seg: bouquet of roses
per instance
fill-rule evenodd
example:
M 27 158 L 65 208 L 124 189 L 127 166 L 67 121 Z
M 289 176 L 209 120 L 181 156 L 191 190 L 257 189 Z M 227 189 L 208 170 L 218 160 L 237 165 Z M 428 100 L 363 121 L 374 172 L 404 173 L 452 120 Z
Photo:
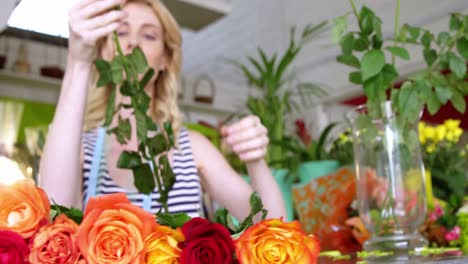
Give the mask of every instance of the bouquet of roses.
M 241 232 L 233 235 L 230 225 L 226 222 L 227 210 L 218 211 L 216 223 L 202 218 L 190 218 L 182 214 L 161 214 L 157 217 L 130 203 L 124 194 L 111 194 L 90 199 L 84 212 L 55 205 L 51 206 L 44 191 L 36 186 L 33 181 L 23 180 L 8 186 L 0 184 L 0 259 L 0 263 L 18 264 L 23 263 L 87 263 L 91 264 L 116 263 L 193 263 L 316 263 L 319 253 L 319 241 L 313 236 L 304 234 L 301 230 L 298 222 L 286 223 L 279 219 L 263 220 L 253 225 L 253 217 L 264 209 L 257 195 L 251 195 L 252 212 L 240 226 Z

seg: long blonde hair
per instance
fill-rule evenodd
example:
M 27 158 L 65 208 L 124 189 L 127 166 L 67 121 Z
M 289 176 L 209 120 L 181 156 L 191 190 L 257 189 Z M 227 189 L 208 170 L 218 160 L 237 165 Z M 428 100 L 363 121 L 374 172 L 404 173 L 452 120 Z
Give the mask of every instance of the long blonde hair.
M 126 2 L 141 2 L 146 4 L 151 7 L 160 21 L 162 26 L 166 60 L 167 66 L 164 71 L 160 72 L 155 82 L 155 87 L 152 93 L 152 102 L 150 106 L 150 116 L 158 123 L 171 122 L 174 132 L 177 134 L 181 126 L 181 115 L 177 104 L 178 94 L 178 82 L 181 66 L 181 49 L 182 39 L 179 27 L 174 18 L 164 5 L 158 0 L 130 0 Z M 90 87 L 84 123 L 84 130 L 86 131 L 94 129 L 103 124 L 110 93 L 110 87 L 104 87 L 100 88 L 96 87 L 98 75 L 97 70 L 93 67 Z M 98 45 L 99 50 L 102 48 L 103 40 Z

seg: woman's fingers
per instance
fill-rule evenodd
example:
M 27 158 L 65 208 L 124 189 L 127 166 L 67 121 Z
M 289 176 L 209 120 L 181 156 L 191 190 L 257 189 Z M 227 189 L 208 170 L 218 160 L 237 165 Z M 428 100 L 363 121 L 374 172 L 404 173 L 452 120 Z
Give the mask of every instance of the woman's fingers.
M 91 19 L 89 19 L 83 22 L 83 28 L 90 30 L 100 28 L 108 25 L 114 22 L 118 22 L 127 17 L 127 13 L 122 11 L 114 10 L 99 16 L 97 16 Z
M 98 15 L 114 8 L 119 5 L 123 4 L 125 0 L 95 0 L 81 8 L 77 9 L 75 9 L 72 15 L 73 18 L 81 20 L 82 19 L 87 19 L 92 18 Z

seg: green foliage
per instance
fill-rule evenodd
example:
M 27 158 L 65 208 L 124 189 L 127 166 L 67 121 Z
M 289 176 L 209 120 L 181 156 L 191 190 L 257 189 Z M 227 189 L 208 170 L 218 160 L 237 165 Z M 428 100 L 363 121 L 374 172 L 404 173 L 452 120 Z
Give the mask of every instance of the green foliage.
M 247 65 L 231 60 L 228 61 L 242 71 L 248 82 L 253 88 L 259 90 L 261 96 L 257 97 L 251 96 L 248 98 L 247 105 L 248 110 L 253 114 L 259 117 L 262 123 L 268 130 L 268 136 L 271 141 L 279 141 L 283 139 L 285 135 L 284 129 L 285 127 L 285 115 L 293 111 L 298 106 L 297 102 L 292 98 L 296 97 L 301 98 L 303 104 L 312 96 L 326 94 L 323 90 L 311 83 L 301 83 L 291 89 L 283 89 L 288 83 L 289 78 L 285 76 L 285 74 L 304 46 L 316 37 L 324 28 L 327 22 L 323 22 L 315 26 L 311 25 L 306 26 L 300 34 L 298 39 L 295 27 L 291 28 L 290 35 L 290 40 L 287 50 L 280 56 L 274 54 L 270 56 L 261 48 L 258 49 L 258 58 L 247 57 L 249 64 Z M 271 167 L 278 168 L 283 168 L 289 165 L 284 163 L 283 158 L 285 151 L 283 147 L 279 145 L 269 147 L 266 157 L 268 163 Z
M 278 141 L 272 141 L 271 144 L 273 146 L 279 146 L 284 149 L 283 160 L 281 160 L 281 164 L 287 164 L 284 168 L 288 169 L 289 176 L 289 180 L 293 182 L 298 182 L 298 172 L 299 166 L 303 163 L 310 161 L 314 161 L 325 160 L 330 158 L 330 153 L 327 151 L 326 146 L 327 140 L 332 130 L 337 124 L 336 123 L 332 123 L 325 127 L 320 135 L 318 140 L 313 140 L 307 144 L 298 138 L 294 137 L 285 136 L 282 140 Z
M 136 129 L 138 144 L 138 151 L 125 151 L 121 153 L 117 164 L 119 168 L 132 170 L 134 177 L 134 185 L 140 193 L 150 194 L 157 185 L 160 196 L 160 201 L 167 213 L 167 204 L 168 194 L 175 181 L 175 176 L 170 168 L 166 153 L 174 146 L 174 137 L 172 128 L 170 123 L 165 123 L 163 129 L 159 128 L 147 114 L 150 104 L 150 98 L 146 93 L 144 89 L 154 75 L 154 70 L 149 68 L 143 51 L 137 47 L 130 54 L 124 55 L 117 36 L 114 32 L 113 38 L 118 54 L 110 62 L 103 60 L 96 60 L 95 65 L 99 73 L 97 87 L 106 86 L 111 87 L 111 93 L 108 101 L 104 126 L 107 127 L 107 132 L 115 135 L 120 144 L 127 144 L 131 137 L 133 129 Z M 120 111 L 123 107 L 132 109 L 137 125 L 133 128 L 129 119 L 122 119 Z M 130 104 L 116 103 L 115 100 L 117 92 L 130 97 Z M 117 116 L 117 125 L 110 127 L 115 116 Z M 140 81 L 138 77 L 144 74 Z
M 60 214 L 64 214 L 69 218 L 75 222 L 76 224 L 80 225 L 83 219 L 83 213 L 81 210 L 74 208 L 68 208 L 54 203 L 51 207 L 51 213 L 50 211 L 51 217 L 51 221 L 54 221 L 56 217 L 60 215 Z
M 463 113 L 466 108 L 463 96 L 468 94 L 464 81 L 467 72 L 466 61 L 468 57 L 468 38 L 467 34 L 468 24 L 467 16 L 462 14 L 452 14 L 450 19 L 449 30 L 435 34 L 425 29 L 408 25 L 398 26 L 399 4 L 395 14 L 396 22 L 394 43 L 387 46 L 382 44 L 381 19 L 371 10 L 364 5 L 359 12 L 355 7 L 354 1 L 350 0 L 360 30 L 346 32 L 342 30 L 344 24 L 343 17 L 339 17 L 339 31 L 342 36 L 339 42 L 342 52 L 337 58 L 338 62 L 359 69 L 350 73 L 349 78 L 350 82 L 361 85 L 368 100 L 368 113 L 374 118 L 383 118 L 380 106 L 386 101 L 390 99 L 396 108 L 396 112 L 403 117 L 404 122 L 414 122 L 425 105 L 432 114 L 437 112 L 441 106 L 450 101 L 458 111 Z M 410 79 L 403 84 L 401 91 L 394 92 L 393 81 L 397 79 L 399 74 L 395 66 L 396 57 L 405 60 L 411 59 L 405 45 L 419 45 L 423 46 L 423 56 L 427 64 L 427 69 L 420 75 L 418 80 Z M 451 71 L 450 75 L 444 76 L 439 73 L 448 67 Z M 391 62 L 386 59 L 385 52 L 392 58 Z M 386 94 L 392 94 L 390 98 Z
M 174 229 L 177 228 L 181 227 L 187 222 L 191 219 L 191 217 L 184 213 L 165 213 L 159 212 L 157 215 L 157 222 L 161 225 L 168 226 Z
M 234 225 L 231 220 L 231 216 L 225 208 L 217 210 L 215 214 L 215 222 L 221 224 L 226 227 L 230 231 L 232 235 L 240 235 L 244 231 L 254 224 L 254 218 L 257 214 L 262 213 L 261 219 L 265 221 L 268 211 L 264 207 L 261 199 L 255 191 L 250 197 L 250 206 L 251 210 L 248 216 L 238 225 Z

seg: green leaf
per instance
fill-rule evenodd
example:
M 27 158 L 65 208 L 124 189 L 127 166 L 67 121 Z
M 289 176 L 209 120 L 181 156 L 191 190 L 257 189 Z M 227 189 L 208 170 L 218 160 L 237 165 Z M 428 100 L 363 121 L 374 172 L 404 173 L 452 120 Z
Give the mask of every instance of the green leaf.
M 466 103 L 464 97 L 460 92 L 455 89 L 453 89 L 452 92 L 453 93 L 452 95 L 451 102 L 454 107 L 461 113 L 464 113 L 466 109 Z
M 137 137 L 140 142 L 145 141 L 145 138 L 146 140 L 148 134 L 147 121 L 147 117 L 145 113 L 138 108 L 134 109 L 135 120 L 136 120 Z
M 385 64 L 385 57 L 384 53 L 380 50 L 373 50 L 366 52 L 363 56 L 361 64 L 361 69 L 363 80 L 365 81 L 372 77 L 376 75 L 381 71 Z
M 142 112 L 146 113 L 145 110 L 147 110 L 149 107 L 151 101 L 151 97 L 145 92 L 142 92 L 137 95 L 138 96 L 131 98 L 134 100 L 135 100 L 136 107 L 142 111 Z
M 167 143 L 166 139 L 163 134 L 160 133 L 155 136 L 148 139 L 147 142 L 148 147 L 150 152 L 151 153 L 156 156 L 157 155 L 164 152 L 169 151 L 170 147 Z
M 352 72 L 349 74 L 349 78 L 350 82 L 351 82 L 355 84 L 359 84 L 358 85 L 363 83 L 362 78 L 361 72 L 359 71 L 354 71 L 356 72 Z
M 228 221 L 227 219 L 229 211 L 225 208 L 221 208 L 217 210 L 216 209 L 215 216 L 215 220 L 214 222 L 218 223 L 226 227 L 228 226 Z
M 468 39 L 467 37 L 463 37 L 463 38 L 458 39 L 456 45 L 457 43 L 457 49 L 461 56 L 466 60 L 468 60 Z M 468 28 L 468 25 L 467 26 Z
M 431 42 L 433 38 L 432 34 L 429 31 L 425 31 L 425 32 L 422 37 L 421 39 L 421 43 L 424 47 L 424 48 L 428 49 L 430 48 Z
M 145 56 L 142 50 L 138 47 L 135 47 L 132 52 L 129 56 L 129 58 L 132 63 L 136 69 L 139 74 L 142 74 L 146 72 L 148 67 L 148 64 Z
M 384 80 L 383 75 L 384 74 L 380 73 L 379 74 L 364 82 L 364 91 L 367 97 L 370 101 L 383 100 L 382 96 L 385 96 L 385 87 L 383 82 Z
M 349 55 L 341 55 L 337 57 L 337 61 L 341 63 L 352 67 L 359 68 L 360 66 L 358 58 L 356 56 L 348 54 Z
M 405 60 L 409 60 L 410 58 L 410 56 L 407 50 L 408 49 L 406 49 L 402 47 L 401 47 L 394 46 L 385 48 L 391 52 L 393 56 L 396 56 L 401 58 Z
M 451 14 L 450 23 L 450 31 L 457 31 L 461 28 L 462 24 L 462 22 L 456 14 Z
M 111 65 L 111 71 L 112 79 L 113 83 L 118 84 L 120 84 L 123 80 L 123 67 L 122 62 L 120 56 L 117 56 L 112 60 Z
M 417 119 L 419 115 L 420 107 L 420 103 L 418 94 L 416 89 L 414 89 L 412 82 L 407 82 L 401 87 L 400 91 L 398 101 L 399 112 L 407 119 L 411 121 Z
M 433 92 L 432 91 L 432 86 L 427 81 L 423 80 L 419 80 L 414 83 L 414 86 L 418 91 L 419 96 L 422 102 L 424 102 L 424 103 L 428 101 Z
M 185 213 L 165 213 L 159 212 L 156 219 L 159 224 L 162 225 L 167 226 L 173 229 L 175 229 L 181 227 L 187 222 L 191 220 L 191 217 L 189 216 Z
M 165 155 L 160 157 L 159 161 L 159 165 L 161 169 L 161 176 L 163 181 L 163 185 L 164 187 L 161 193 L 160 192 L 160 197 L 159 201 L 162 203 L 166 203 L 168 199 L 168 195 L 174 184 L 176 180 L 176 177 L 170 165 L 167 155 Z
M 437 57 L 437 52 L 433 49 L 424 49 L 423 52 L 424 58 L 428 66 L 432 66 L 432 65 L 435 61 Z
M 139 152 L 129 151 L 123 151 L 120 155 L 120 156 L 117 162 L 117 166 L 118 168 L 127 169 L 131 169 L 142 164 L 140 156 L 138 153 Z
M 439 100 L 435 92 L 432 92 L 427 102 L 427 107 L 430 114 L 432 115 L 436 114 L 439 110 L 441 105 Z
M 415 42 L 419 36 L 421 31 L 421 29 L 417 27 L 412 27 L 414 26 L 407 25 L 407 29 L 410 34 L 411 40 L 413 42 Z
M 165 122 L 163 125 L 164 127 L 164 129 L 169 140 L 170 145 L 173 146 L 174 146 L 174 132 L 172 126 L 173 125 L 169 122 Z
M 372 37 L 372 47 L 375 49 L 381 49 L 382 45 L 383 45 L 383 41 L 381 37 L 377 34 Z
M 362 36 L 356 39 L 355 38 L 354 44 L 353 46 L 354 50 L 362 52 L 363 51 L 367 50 L 370 44 L 370 42 L 367 36 Z
M 466 62 L 454 54 L 453 53 L 449 53 L 449 65 L 450 69 L 455 75 L 456 76 L 461 79 L 465 77 L 467 70 Z
M 107 127 L 112 123 L 112 118 L 113 118 L 115 102 L 116 94 L 116 90 L 115 85 L 111 85 L 110 93 L 109 98 L 107 103 L 106 114 L 105 119 L 104 126 Z
M 144 89 L 153 76 L 154 76 L 155 72 L 152 68 L 149 68 L 146 72 L 142 79 L 141 79 L 140 83 L 140 87 Z
M 449 84 L 445 76 L 439 72 L 434 72 L 429 76 L 431 77 L 430 79 L 432 82 L 434 87 L 435 86 L 440 86 L 444 87 L 449 85 Z
M 129 96 L 135 95 L 136 93 L 137 92 L 135 87 L 130 84 L 126 79 L 122 84 L 120 88 L 120 92 L 122 95 Z
M 445 32 L 440 32 L 437 37 L 437 43 L 441 46 L 443 46 L 447 44 L 450 38 L 450 37 L 449 33 Z
M 54 215 L 51 220 L 54 221 L 56 217 L 60 215 L 60 214 L 64 214 L 69 218 L 75 222 L 76 224 L 80 225 L 83 219 L 83 213 L 81 210 L 74 208 L 68 208 L 54 203 L 54 204 L 51 205 L 51 211 L 55 211 Z
M 99 73 L 99 78 L 97 82 L 97 87 L 102 87 L 107 85 L 111 83 L 112 81 L 112 77 L 111 64 L 107 61 L 100 59 L 96 59 L 94 63 Z
M 359 22 L 360 28 L 363 33 L 367 35 L 369 35 L 373 32 L 374 28 L 374 21 L 373 21 L 375 16 L 374 12 L 372 10 L 365 6 L 364 5 L 361 9 L 359 16 Z
M 115 134 L 117 139 L 120 144 L 126 144 L 127 142 L 127 140 L 129 140 L 131 136 L 131 125 L 129 119 L 127 118 L 128 119 L 120 120 L 117 126 L 110 131 L 113 132 Z
M 382 70 L 383 76 L 384 85 L 388 85 L 392 82 L 397 78 L 399 74 L 394 65 L 390 64 L 385 64 L 385 65 Z
M 149 164 L 145 163 L 133 168 L 132 169 L 134 176 L 134 184 L 137 189 L 139 193 L 148 194 L 149 194 L 154 190 L 156 186 L 155 181 L 151 168 Z
M 341 39 L 340 44 L 342 51 L 343 54 L 346 55 L 351 54 L 353 50 L 354 38 L 353 33 L 351 32 L 349 32 Z
M 439 101 L 442 105 L 445 105 L 447 102 L 452 96 L 452 92 L 447 88 L 436 86 L 435 89 L 436 94 Z
M 251 211 L 250 213 L 240 225 L 236 233 L 244 231 L 246 229 L 254 224 L 253 219 L 254 221 L 254 216 L 258 214 L 260 212 L 262 212 L 262 218 L 266 218 L 267 211 L 263 208 L 263 204 L 261 200 L 261 199 L 256 192 L 255 192 L 251 194 L 250 199 L 250 203 Z
M 332 27 L 332 39 L 334 43 L 338 43 L 339 42 L 342 35 L 347 29 L 348 25 L 348 21 L 347 19 L 348 15 L 346 13 L 345 15 L 339 16 L 333 19 L 332 22 L 333 26 Z

